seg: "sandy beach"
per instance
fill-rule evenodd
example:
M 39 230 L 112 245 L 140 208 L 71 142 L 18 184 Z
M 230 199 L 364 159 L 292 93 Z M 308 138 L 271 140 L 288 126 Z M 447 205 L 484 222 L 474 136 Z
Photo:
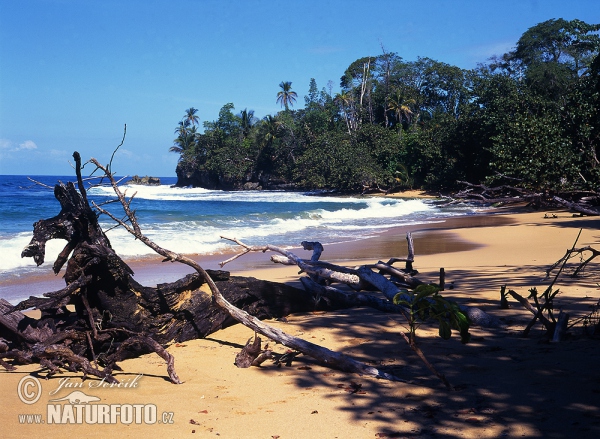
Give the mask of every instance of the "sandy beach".
M 370 240 L 327 247 L 321 259 L 350 266 L 406 256 L 406 231 L 414 232 L 418 278 L 437 283 L 440 267 L 445 269 L 448 288 L 443 295 L 464 305 L 476 306 L 504 321 L 505 328 L 471 328 L 472 342 L 463 346 L 456 335 L 446 342 L 437 335 L 437 328 L 426 326 L 419 330 L 419 344 L 432 363 L 446 376 L 456 390 L 450 392 L 426 368 L 398 334 L 405 329 L 401 317 L 366 308 L 288 316 L 284 321 L 267 321 L 287 332 L 384 369 L 412 383 L 392 382 L 328 369 L 301 355 L 289 366 L 277 367 L 268 361 L 259 368 L 239 369 L 233 364 L 235 355 L 254 333 L 239 324 L 212 334 L 209 338 L 171 345 L 168 349 L 175 357 L 175 366 L 183 385 L 168 383 L 165 363 L 155 354 L 121 362 L 122 371 L 115 374 L 123 386 L 110 388 L 94 378 L 82 382 L 79 374 L 66 372 L 46 380 L 38 365 L 22 366 L 11 372 L 0 370 L 2 405 L 0 420 L 3 438 L 39 437 L 200 438 L 261 438 L 270 439 L 317 438 L 600 438 L 600 351 L 598 341 L 583 334 L 581 321 L 570 329 L 567 339 L 559 343 L 548 343 L 539 324 L 526 339 L 519 335 L 533 315 L 510 298 L 510 309 L 500 309 L 500 289 L 503 284 L 526 297 L 530 287 L 543 291 L 549 283 L 544 271 L 570 248 L 582 228 L 577 246 L 600 246 L 599 220 L 574 216 L 567 211 L 522 211 L 470 218 L 457 218 L 445 223 L 394 230 Z M 115 417 L 115 424 L 58 424 L 47 416 L 49 408 L 76 389 L 100 399 L 92 404 L 119 406 L 122 413 L 135 406 L 140 410 L 139 422 L 123 423 L 123 415 Z M 592 264 L 584 276 L 574 280 L 563 275 L 554 286 L 560 290 L 554 306 L 570 314 L 572 323 L 585 316 L 600 298 L 598 264 Z M 232 273 L 283 282 L 297 282 L 297 268 L 270 265 L 268 255 L 259 254 L 226 266 Z M 170 264 L 163 268 L 133 265 L 140 282 L 167 281 L 182 275 L 180 268 Z M 41 384 L 40 398 L 34 404 L 25 404 L 17 391 L 31 393 Z M 42 415 L 43 424 L 19 415 Z M 218 268 L 213 257 L 204 268 Z M 284 353 L 285 346 L 272 346 L 275 352 Z M 32 373 L 40 379 L 26 384 Z

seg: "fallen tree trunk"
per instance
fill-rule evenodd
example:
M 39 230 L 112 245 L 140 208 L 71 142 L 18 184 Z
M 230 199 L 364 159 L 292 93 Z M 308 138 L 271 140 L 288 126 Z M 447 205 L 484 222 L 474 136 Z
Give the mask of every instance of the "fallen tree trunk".
M 553 199 L 555 201 L 559 204 L 570 209 L 585 215 L 592 216 L 596 216 L 600 215 L 600 209 L 596 206 L 591 206 L 586 203 L 582 202 L 574 202 L 568 201 L 558 196 L 554 196 Z

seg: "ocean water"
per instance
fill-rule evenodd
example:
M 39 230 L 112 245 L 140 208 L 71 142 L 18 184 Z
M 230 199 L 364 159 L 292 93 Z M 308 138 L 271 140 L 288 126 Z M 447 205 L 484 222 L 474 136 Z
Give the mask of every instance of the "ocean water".
M 397 226 L 438 222 L 451 216 L 476 214 L 474 207 L 437 208 L 432 200 L 405 199 L 357 196 L 351 197 L 312 193 L 269 191 L 251 191 L 231 192 L 189 188 L 175 188 L 176 177 L 161 178 L 162 186 L 144 186 L 122 185 L 128 196 L 136 193 L 132 206 L 144 233 L 162 247 L 181 253 L 205 255 L 221 253 L 232 247 L 232 243 L 224 240 L 220 236 L 237 238 L 250 245 L 272 244 L 284 247 L 297 246 L 302 240 L 317 241 L 327 244 L 368 238 Z M 73 181 L 75 177 L 31 176 L 48 187 L 32 183 L 26 176 L 0 176 L 0 283 L 41 270 L 51 271 L 51 264 L 66 242 L 59 240 L 50 241 L 47 246 L 45 263 L 38 268 L 31 258 L 20 258 L 21 251 L 31 239 L 34 222 L 52 217 L 60 213 L 60 205 L 53 195 L 52 188 L 58 181 Z M 109 218 L 102 216 L 100 221 L 116 252 L 126 260 L 139 259 L 155 255 L 152 250 L 136 240 L 121 228 L 111 229 L 114 225 Z M 115 197 L 111 187 L 96 187 L 89 190 L 88 197 L 100 203 Z M 111 204 L 110 210 L 122 216 L 118 204 Z

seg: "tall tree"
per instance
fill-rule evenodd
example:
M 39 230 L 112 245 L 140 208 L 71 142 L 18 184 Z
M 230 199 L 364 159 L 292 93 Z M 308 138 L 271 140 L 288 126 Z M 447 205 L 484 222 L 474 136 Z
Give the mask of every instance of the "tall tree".
M 534 92 L 550 101 L 554 101 L 561 107 L 564 103 L 565 94 L 579 76 L 587 73 L 592 60 L 600 50 L 600 37 L 598 33 L 600 25 L 596 24 L 591 25 L 579 20 L 551 19 L 529 28 L 518 41 L 515 50 L 506 54 L 494 63 L 494 67 L 499 67 L 519 77 L 523 77 Z
M 565 63 L 575 72 L 588 67 L 600 46 L 600 38 L 597 33 L 600 29 L 600 25 L 591 25 L 579 20 L 568 21 L 563 19 L 551 19 L 529 28 L 521 37 L 518 42 L 515 51 L 511 53 L 515 59 L 522 61 L 526 66 L 542 62 Z
M 172 145 L 169 149 L 170 152 L 178 153 L 181 155 L 180 160 L 191 158 L 191 154 L 193 156 L 196 137 L 196 127 L 191 125 L 188 119 L 185 118 L 179 122 L 175 132 L 177 136 L 174 140 Z
M 309 90 L 308 95 L 304 97 L 305 101 L 305 106 L 307 109 L 311 107 L 317 106 L 320 104 L 319 99 L 320 98 L 317 87 L 316 80 L 312 77 L 309 84 Z
M 357 129 L 358 125 L 358 121 L 356 111 L 354 99 L 350 92 L 343 90 L 334 97 L 333 101 L 339 108 L 341 114 L 343 115 L 347 128 L 349 134 Z
M 190 108 L 186 110 L 186 114 L 185 115 L 184 120 L 187 120 L 190 124 L 194 126 L 198 125 L 199 121 L 199 117 L 197 115 L 198 109 L 194 108 L 195 107 L 190 107 Z
M 281 89 L 277 94 L 277 102 L 288 111 L 290 105 L 294 106 L 293 105 L 297 97 L 297 93 L 292 90 L 291 85 L 292 87 L 292 82 L 288 81 L 283 81 L 278 85 Z
M 254 110 L 243 109 L 238 116 L 240 118 L 240 122 L 243 134 L 244 137 L 248 137 L 252 128 L 256 123 L 256 119 L 254 116 Z
M 402 124 L 404 120 L 408 126 L 412 121 L 414 113 L 413 108 L 416 103 L 416 100 L 407 96 L 403 95 L 398 89 L 395 94 L 390 98 L 388 102 L 387 109 L 393 112 L 398 122 L 398 123 Z

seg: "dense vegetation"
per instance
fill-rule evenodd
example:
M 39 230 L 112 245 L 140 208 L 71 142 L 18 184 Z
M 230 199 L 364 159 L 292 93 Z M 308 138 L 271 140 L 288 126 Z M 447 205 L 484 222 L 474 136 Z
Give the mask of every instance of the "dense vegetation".
M 320 90 L 313 78 L 302 109 L 291 109 L 297 98 L 290 82 L 282 82 L 276 97 L 283 111 L 258 120 L 250 109 L 234 114 L 233 103 L 224 104 L 216 121 L 203 123 L 203 132 L 199 132 L 197 110 L 190 108 L 176 130 L 177 137 L 171 150 L 181 154 L 177 169 L 180 184 L 227 189 L 268 187 L 326 188 L 347 191 L 360 191 L 374 189 L 396 190 L 405 188 L 452 189 L 458 180 L 493 184 L 503 178 L 518 179 L 521 185 L 534 190 L 597 189 L 600 183 L 599 143 L 600 139 L 600 25 L 590 25 L 581 21 L 557 19 L 540 23 L 525 32 L 511 52 L 493 58 L 470 71 L 427 58 L 405 61 L 398 54 L 389 52 L 356 60 L 342 73 L 340 93 L 333 95 L 330 86 Z

